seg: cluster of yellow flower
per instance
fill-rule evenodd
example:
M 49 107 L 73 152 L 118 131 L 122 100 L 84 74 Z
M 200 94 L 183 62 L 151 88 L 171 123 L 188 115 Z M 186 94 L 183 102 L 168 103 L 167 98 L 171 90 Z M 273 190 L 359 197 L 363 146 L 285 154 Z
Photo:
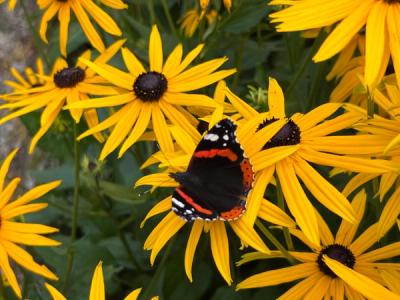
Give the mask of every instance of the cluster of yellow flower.
M 279 299 L 400 299 L 400 263 L 380 262 L 400 255 L 400 241 L 372 248 L 396 223 L 400 210 L 398 179 L 400 172 L 400 1 L 378 0 L 275 0 L 270 3 L 277 11 L 269 15 L 279 31 L 302 31 L 319 28 L 318 35 L 329 35 L 313 58 L 316 63 L 340 54 L 327 79 L 339 81 L 329 101 L 305 113 L 286 114 L 284 94 L 276 79 L 269 78 L 267 97 L 268 111 L 259 112 L 231 91 L 223 79 L 235 73 L 236 69 L 219 69 L 228 59 L 223 57 L 192 65 L 204 47 L 202 43 L 183 56 L 183 44 L 178 44 L 164 60 L 163 43 L 157 25 L 152 27 L 148 41 L 148 67 L 144 66 L 133 51 L 124 46 L 126 40 L 118 40 L 107 47 L 91 23 L 88 14 L 108 33 L 115 36 L 123 35 L 116 22 L 92 0 L 38 0 L 39 9 L 45 10 L 39 29 L 41 38 L 46 41 L 47 24 L 57 13 L 60 26 L 59 48 L 62 56 L 68 57 L 68 30 L 71 8 L 90 43 L 100 54 L 94 59 L 90 50 L 83 52 L 74 66 L 68 64 L 65 58 L 59 57 L 47 73 L 40 58 L 36 70 L 26 69 L 25 77 L 15 69 L 10 70 L 16 81 L 4 81 L 13 91 L 3 96 L 0 110 L 7 109 L 7 114 L 0 119 L 0 124 L 41 109 L 40 128 L 31 141 L 29 152 L 33 152 L 38 142 L 54 123 L 62 110 L 67 110 L 77 124 L 84 115 L 88 128 L 77 140 L 93 135 L 103 146 L 98 159 L 103 160 L 118 148 L 118 158 L 139 141 L 148 140 L 157 142 L 160 149 L 145 161 L 142 169 L 157 164 L 160 171 L 140 178 L 134 186 L 174 187 L 174 193 L 158 203 L 150 210 L 143 222 L 159 214 L 166 214 L 147 238 L 143 248 L 151 250 L 150 263 L 154 263 L 157 255 L 177 232 L 186 225 L 191 226 L 184 259 L 184 266 L 188 279 L 193 281 L 192 266 L 201 233 L 209 233 L 212 255 L 218 270 L 229 286 L 232 282 L 227 226 L 231 228 L 245 247 L 252 247 L 257 251 L 245 254 L 238 265 L 260 259 L 286 258 L 292 266 L 253 275 L 238 284 L 237 289 L 257 288 L 302 280 L 284 293 Z M 36 263 L 26 250 L 16 245 L 58 246 L 58 242 L 40 235 L 56 232 L 55 228 L 42 225 L 11 221 L 18 216 L 44 209 L 48 204 L 27 204 L 59 186 L 59 180 L 32 189 L 14 201 L 10 200 L 20 180 L 16 178 L 3 187 L 7 172 L 16 150 L 4 160 L 0 170 L 0 268 L 17 296 L 21 297 L 21 290 L 9 262 L 8 257 L 27 269 L 54 281 L 58 278 L 46 267 Z M 368 205 L 364 184 L 372 180 L 379 180 L 379 188 L 375 191 L 381 200 L 392 192 L 377 221 L 359 235 L 358 229 Z M 204 15 L 210 20 L 209 1 L 199 1 L 200 11 L 188 12 L 181 23 L 186 35 L 191 37 Z M 270 237 L 277 249 L 269 249 L 259 234 L 271 235 L 259 220 L 274 224 L 286 234 L 287 247 Z M 319 173 L 317 166 L 330 166 L 332 176 L 345 172 L 354 175 L 341 191 Z M 326 208 L 343 219 L 335 235 L 310 199 L 310 195 Z M 101 262 L 95 269 L 89 299 L 105 299 Z M 114 9 L 124 9 L 128 6 L 121 0 L 100 0 L 102 4 Z M 295 251 L 291 242 L 291 235 L 310 247 L 310 252 Z M 265 198 L 266 191 L 274 185 L 280 206 Z M 217 83 L 213 97 L 192 92 Z M 118 53 L 122 55 L 125 71 L 108 62 Z M 114 108 L 101 122 L 97 113 L 99 108 Z M 65 299 L 54 287 L 45 284 L 54 299 Z M 141 290 L 135 290 L 124 299 L 135 300 Z M 232 1 L 223 1 L 228 11 L 232 9 Z M 16 1 L 9 0 L 9 7 L 14 8 Z M 233 127 L 224 127 L 227 118 Z M 374 103 L 380 108 L 374 112 Z

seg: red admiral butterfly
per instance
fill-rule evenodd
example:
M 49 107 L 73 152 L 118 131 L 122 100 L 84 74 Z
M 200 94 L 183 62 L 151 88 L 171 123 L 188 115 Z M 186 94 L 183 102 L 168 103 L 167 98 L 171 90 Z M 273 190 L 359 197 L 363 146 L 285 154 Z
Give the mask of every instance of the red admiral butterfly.
M 172 210 L 179 216 L 187 221 L 192 221 L 196 219 L 211 220 L 222 220 L 229 221 L 234 220 L 241 216 L 246 209 L 246 197 L 252 186 L 253 180 L 253 172 L 252 167 L 236 137 L 236 126 L 230 119 L 223 119 L 210 129 L 202 138 L 194 152 L 186 172 L 171 173 L 170 176 L 181 185 L 175 189 L 172 198 Z

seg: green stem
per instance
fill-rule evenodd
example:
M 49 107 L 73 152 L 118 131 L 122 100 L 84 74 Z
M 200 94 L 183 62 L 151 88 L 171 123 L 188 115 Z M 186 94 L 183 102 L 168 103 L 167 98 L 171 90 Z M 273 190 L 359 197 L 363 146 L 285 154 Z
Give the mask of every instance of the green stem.
M 285 204 L 281 186 L 278 177 L 276 177 L 276 185 L 277 195 L 278 205 L 285 213 Z M 294 249 L 294 247 L 292 239 L 289 231 L 287 227 L 283 227 L 283 231 L 286 244 L 288 248 L 288 250 L 293 251 Z
M 150 299 L 150 297 L 154 292 L 154 288 L 158 281 L 162 273 L 162 271 L 170 253 L 174 244 L 173 241 L 174 238 L 170 240 L 159 265 L 155 273 L 146 289 L 143 294 L 142 299 Z
M 179 40 L 179 36 L 174 23 L 172 19 L 168 5 L 166 1 L 167 0 L 161 0 L 161 1 L 165 15 L 167 19 L 171 31 Z
M 255 224 L 269 241 L 282 253 L 284 257 L 289 263 L 293 265 L 296 264 L 296 260 L 275 237 L 261 222 L 262 221 L 257 220 Z
M 28 12 L 28 10 L 25 4 L 25 1 L 20 1 L 20 4 L 22 8 L 24 16 L 27 22 L 33 37 L 33 40 L 35 44 L 36 49 L 38 50 L 46 65 L 48 70 L 50 70 L 51 66 L 49 62 L 46 54 L 41 46 L 40 38 L 38 35 L 37 30 L 36 30 L 31 17 Z
M 304 58 L 294 77 L 294 78 L 291 82 L 285 94 L 286 94 L 286 98 L 290 98 L 293 92 L 295 87 L 297 86 L 298 82 L 306 69 L 310 62 L 312 62 L 312 58 L 320 44 L 321 44 L 323 38 L 325 37 L 324 30 L 322 29 L 319 34 L 317 38 L 315 39 L 313 44 L 307 55 Z
M 75 122 L 73 127 L 74 135 L 74 180 L 75 178 L 74 185 L 73 203 L 72 214 L 72 224 L 71 229 L 70 242 L 68 248 L 67 268 L 63 287 L 63 291 L 65 291 L 68 285 L 69 278 L 72 270 L 73 263 L 75 252 L 73 245 L 76 239 L 77 234 L 78 222 L 79 203 L 80 197 L 79 199 L 80 177 L 80 153 L 79 142 L 77 141 L 78 133 L 78 127 Z

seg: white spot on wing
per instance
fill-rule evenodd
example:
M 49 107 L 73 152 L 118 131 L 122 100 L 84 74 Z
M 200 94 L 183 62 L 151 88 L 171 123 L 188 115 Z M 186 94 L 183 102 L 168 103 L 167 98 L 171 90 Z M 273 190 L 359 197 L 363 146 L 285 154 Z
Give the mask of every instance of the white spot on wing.
M 205 140 L 209 140 L 213 142 L 217 141 L 219 138 L 220 137 L 216 134 L 208 133 L 210 134 L 205 135 L 203 139 Z
M 174 204 L 179 207 L 182 208 L 185 206 L 184 204 L 175 198 L 172 198 L 172 200 L 173 204 Z
M 224 140 L 227 141 L 229 140 L 229 137 L 226 133 L 223 137 Z

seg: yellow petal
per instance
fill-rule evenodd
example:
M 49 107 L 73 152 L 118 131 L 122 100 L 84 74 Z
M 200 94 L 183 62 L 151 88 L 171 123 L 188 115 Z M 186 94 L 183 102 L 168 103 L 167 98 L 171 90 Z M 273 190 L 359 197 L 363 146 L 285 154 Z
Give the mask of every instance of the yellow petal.
M 216 265 L 220 273 L 227 283 L 229 285 L 231 285 L 232 281 L 230 269 L 229 244 L 225 226 L 224 222 L 220 221 L 214 221 L 210 223 L 210 238 L 212 254 Z
M 129 71 L 134 77 L 138 77 L 141 74 L 147 72 L 141 63 L 133 53 L 128 49 L 124 47 L 121 51 L 124 62 Z
M 59 28 L 60 35 L 60 39 L 59 37 L 60 43 L 60 50 L 61 54 L 65 57 L 67 56 L 67 49 L 68 31 L 70 19 L 70 6 L 67 4 L 62 4 L 59 11 L 58 18 L 60 25 L 60 30 Z
M 300 178 L 303 182 L 307 188 L 314 196 L 318 201 L 330 210 L 343 218 L 353 224 L 356 220 L 354 211 L 352 207 L 346 198 L 332 185 L 304 160 L 298 159 L 293 165 L 296 173 Z
M 275 147 L 265 150 L 261 151 L 253 156 L 251 158 L 251 162 L 253 166 L 254 171 L 256 172 L 273 165 L 283 160 L 287 157 L 298 151 L 300 149 L 300 145 L 291 145 L 289 146 L 285 146 Z
M 365 67 L 365 84 L 372 89 L 377 85 L 381 78 L 380 76 L 382 64 L 386 67 L 387 63 L 384 63 L 385 57 L 385 48 L 388 48 L 386 28 L 386 16 L 389 5 L 381 2 L 376 2 L 374 6 L 370 10 L 367 21 L 366 28 L 366 44 Z M 376 47 L 376 45 L 382 45 L 382 47 Z
M 203 225 L 204 221 L 200 220 L 195 220 L 193 224 L 187 244 L 185 252 L 185 259 L 184 263 L 185 267 L 185 271 L 187 276 L 191 283 L 193 281 L 192 276 L 192 268 L 193 260 L 195 253 L 201 234 L 203 230 Z
M 396 221 L 400 213 L 400 188 L 397 188 L 396 190 L 389 199 L 384 208 L 379 219 L 378 224 L 378 229 L 377 227 L 379 237 L 382 237 L 392 228 Z
M 124 114 L 116 124 L 106 142 L 103 147 L 99 157 L 100 160 L 103 160 L 113 151 L 120 145 L 122 144 L 124 140 L 131 130 L 132 126 L 134 129 L 131 131 L 133 132 L 137 126 L 139 121 L 136 120 L 140 119 L 140 113 L 144 112 L 145 108 L 140 101 L 134 101 L 130 106 L 129 110 Z M 151 105 L 147 105 L 149 110 L 150 106 Z M 148 123 L 144 125 L 147 127 Z
M 89 300 L 105 300 L 105 289 L 103 272 L 102 265 L 102 261 L 100 261 L 96 267 L 92 278 L 90 291 Z
M 60 185 L 62 181 L 61 180 L 57 180 L 52 182 L 40 185 L 33 188 L 18 198 L 14 201 L 10 203 L 2 210 L 3 216 L 4 219 L 4 213 L 6 213 L 13 209 L 30 202 L 39 198 L 46 194 Z
M 294 281 L 303 278 L 310 276 L 319 271 L 316 263 L 301 263 L 301 264 L 276 270 L 268 271 L 257 274 L 250 277 L 241 282 L 237 286 L 237 290 L 243 289 L 264 287 L 271 286 Z
M 149 124 L 152 114 L 151 109 L 151 105 L 148 103 L 144 103 L 141 110 L 136 123 L 133 128 L 131 132 L 122 145 L 118 155 L 119 158 L 136 142 L 145 131 Z
M 78 21 L 79 22 L 84 33 L 90 42 L 99 52 L 103 52 L 105 51 L 105 47 L 103 42 L 101 38 L 91 23 L 91 22 L 88 16 L 82 6 L 80 1 L 70 1 L 69 3 L 72 9 L 73 10 Z
M 304 279 L 291 288 L 286 292 L 280 296 L 277 300 L 286 300 L 299 299 L 303 299 L 304 295 L 316 284 L 321 277 L 321 275 L 318 271 L 310 276 Z
M 14 272 L 11 267 L 9 261 L 8 256 L 6 251 L 2 245 L 0 245 L 0 266 L 3 274 L 12 288 L 15 294 L 20 298 L 21 298 L 21 291 Z
M 283 92 L 277 81 L 273 78 L 269 76 L 268 97 L 268 105 L 271 115 L 276 118 L 281 119 L 285 117 L 285 101 L 284 97 Z
M 291 228 L 291 227 L 295 228 L 296 227 L 296 223 L 280 208 L 279 207 L 268 200 L 264 199 L 261 203 L 260 209 L 258 213 L 258 217 L 271 223 L 282 226 Z
M 246 221 L 246 218 L 239 218 L 238 220 L 231 222 L 230 223 L 231 227 L 238 237 L 246 244 L 261 252 L 266 254 L 270 253 L 270 251 L 254 229 L 253 226 Z
M 151 71 L 155 71 L 160 73 L 162 72 L 163 60 L 163 54 L 162 43 L 160 34 L 156 25 L 153 25 L 149 41 L 149 57 L 150 69 Z
M 320 278 L 312 287 L 307 293 L 303 299 L 306 300 L 323 299 L 327 292 L 329 287 L 332 280 L 332 278 L 326 275 L 324 275 L 320 277 Z
M 365 190 L 361 190 L 354 198 L 351 204 L 356 215 L 356 219 L 353 224 L 343 220 L 342 221 L 336 235 L 335 243 L 343 245 L 349 245 L 353 239 L 357 231 L 358 226 L 364 215 L 366 204 L 366 195 Z
M 136 300 L 138 297 L 142 289 L 140 288 L 137 289 L 133 291 L 128 295 L 123 299 L 125 300 Z
M 5 189 L 0 193 L 0 210 L 7 204 L 13 195 L 14 192 L 21 180 L 21 178 L 15 178 L 10 182 L 9 182 Z
M 8 155 L 4 160 L 1 166 L 0 171 L 0 191 L 2 191 L 4 186 L 4 182 L 11 163 L 13 159 L 18 151 L 18 147 L 17 149 L 15 149 L 11 152 Z
M 263 200 L 265 191 L 267 186 L 270 182 L 274 173 L 275 169 L 272 165 L 271 167 L 265 169 L 257 173 L 253 185 L 253 187 L 248 196 L 247 201 L 247 208 L 245 216 L 249 223 L 253 225 L 258 215 L 261 217 L 260 213 L 260 209 L 263 205 L 261 204 L 265 202 Z
M 40 265 L 34 261 L 33 257 L 25 250 L 11 242 L 4 240 L 1 243 L 8 254 L 13 260 L 21 266 L 28 270 L 45 277 L 52 280 L 58 280 L 58 277 L 52 272 L 44 265 Z
M 258 114 L 256 110 L 254 109 L 244 101 L 237 96 L 227 87 L 226 90 L 226 95 L 229 100 L 231 103 L 241 115 L 247 119 L 251 119 L 252 118 Z
M 316 55 L 312 58 L 315 62 L 319 62 L 328 59 L 343 49 L 360 30 L 365 24 L 367 16 L 371 9 L 371 1 L 362 1 L 360 6 L 359 6 L 348 15 L 344 20 L 339 23 L 326 40 L 320 48 Z
M 53 300 L 67 300 L 59 291 L 49 284 L 47 283 L 44 284 L 46 288 L 50 294 Z
M 369 299 L 374 299 L 378 300 L 385 299 L 400 299 L 400 296 L 396 295 L 374 281 L 367 277 L 347 267 L 339 262 L 324 255 L 323 259 L 326 264 L 335 274 L 346 282 L 350 286 Z
M 299 182 L 293 167 L 289 161 L 285 160 L 277 164 L 276 168 L 288 208 L 294 217 L 299 226 L 310 241 L 316 245 L 320 245 L 320 240 L 318 226 L 318 222 L 314 207 L 308 199 Z
M 172 199 L 171 201 L 172 196 L 169 196 L 167 197 L 156 204 L 147 214 L 142 222 L 141 222 L 140 226 L 142 229 L 146 221 L 150 218 L 166 211 L 171 210 L 172 206 Z
M 164 223 L 165 226 L 159 231 L 159 234 L 157 239 L 155 240 L 153 246 L 152 244 L 150 259 L 150 264 L 153 265 L 156 257 L 157 255 L 168 241 L 184 226 L 187 222 L 179 217 L 173 212 L 170 212 L 167 216 L 171 216 L 168 221 L 169 222 Z

